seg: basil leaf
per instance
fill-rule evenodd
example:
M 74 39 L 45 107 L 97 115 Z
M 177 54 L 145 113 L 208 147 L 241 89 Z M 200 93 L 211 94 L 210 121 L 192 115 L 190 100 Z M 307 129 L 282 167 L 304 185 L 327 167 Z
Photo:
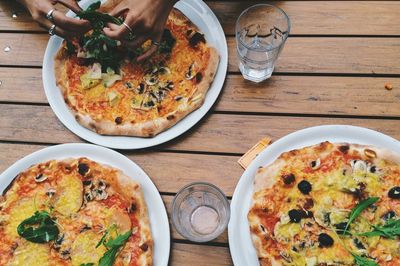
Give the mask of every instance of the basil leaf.
M 59 231 L 53 219 L 50 217 L 48 212 L 44 211 L 38 212 L 37 210 L 34 215 L 26 219 L 19 224 L 17 228 L 17 231 L 20 236 L 31 242 L 38 243 L 46 243 L 53 240 L 57 238 Z
M 121 247 L 123 247 L 131 235 L 131 231 L 127 231 L 127 232 L 121 235 L 118 235 L 115 239 L 111 238 L 104 242 L 104 239 L 103 241 L 104 247 L 105 245 L 108 249 L 100 259 L 99 262 L 99 266 L 111 266 L 114 264 L 117 254 L 119 251 Z M 107 231 L 106 234 L 108 234 Z
M 378 201 L 380 199 L 377 197 L 371 197 L 360 202 L 353 208 L 350 214 L 349 219 L 347 223 L 345 228 L 342 233 L 343 235 L 347 233 L 346 232 L 349 226 L 362 212 L 364 210 L 371 205 Z
M 372 231 L 359 234 L 357 235 L 370 237 L 375 236 L 380 236 L 388 238 L 395 239 L 396 236 L 400 236 L 400 219 L 396 220 L 392 219 L 387 221 L 384 225 L 376 225 L 378 226 L 373 225 L 373 229 Z
M 94 263 L 83 263 L 78 266 L 94 266 Z

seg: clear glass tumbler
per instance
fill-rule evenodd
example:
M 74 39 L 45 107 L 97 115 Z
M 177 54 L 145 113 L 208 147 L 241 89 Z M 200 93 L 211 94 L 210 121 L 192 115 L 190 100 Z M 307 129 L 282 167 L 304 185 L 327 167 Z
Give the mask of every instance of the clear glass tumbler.
M 189 240 L 197 242 L 207 242 L 219 236 L 225 229 L 228 223 L 230 215 L 230 211 L 229 202 L 221 190 L 212 184 L 201 182 L 197 182 L 188 185 L 181 189 L 174 198 L 172 206 L 172 221 L 177 231 L 184 237 Z
M 242 12 L 236 23 L 236 36 L 237 52 L 239 64 L 239 68 L 244 78 L 254 82 L 260 82 L 270 77 L 274 69 L 275 63 L 282 49 L 289 34 L 291 25 L 290 20 L 286 13 L 281 8 L 266 4 L 259 4 L 250 7 Z

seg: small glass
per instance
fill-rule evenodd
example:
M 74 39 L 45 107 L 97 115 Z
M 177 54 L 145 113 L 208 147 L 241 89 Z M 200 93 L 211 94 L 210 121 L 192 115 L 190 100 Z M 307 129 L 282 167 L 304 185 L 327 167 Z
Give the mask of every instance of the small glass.
M 244 78 L 254 82 L 260 82 L 269 78 L 273 72 L 275 63 L 284 45 L 289 34 L 291 25 L 290 20 L 286 13 L 281 8 L 266 4 L 259 4 L 250 7 L 242 12 L 236 23 L 236 36 L 237 52 L 239 64 L 239 68 Z
M 177 231 L 186 239 L 196 242 L 206 242 L 214 239 L 220 235 L 225 229 L 228 223 L 230 215 L 230 208 L 228 200 L 222 191 L 212 184 L 201 182 L 195 182 L 184 187 L 178 192 L 173 201 L 172 208 L 172 221 Z

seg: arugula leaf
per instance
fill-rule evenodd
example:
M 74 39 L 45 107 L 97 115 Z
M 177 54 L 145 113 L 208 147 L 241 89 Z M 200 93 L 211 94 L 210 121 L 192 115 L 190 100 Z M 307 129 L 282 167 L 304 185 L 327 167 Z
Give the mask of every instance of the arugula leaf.
M 17 230 L 18 234 L 22 237 L 31 242 L 38 243 L 46 243 L 53 240 L 57 238 L 59 231 L 54 220 L 50 217 L 48 211 L 36 211 L 33 216 L 24 220 L 18 225 Z
M 344 230 L 343 229 L 342 235 L 346 234 L 347 230 L 349 226 L 362 212 L 364 210 L 371 205 L 378 201 L 380 199 L 377 197 L 371 197 L 360 202 L 353 208 L 350 214 L 349 219 Z
M 380 266 L 376 262 L 372 260 L 367 258 L 367 257 L 360 256 L 352 252 L 350 252 L 354 259 L 356 264 L 359 266 Z
M 90 54 L 93 59 L 101 64 L 103 72 L 110 67 L 117 73 L 123 56 L 121 54 L 117 49 L 119 42 L 110 38 L 103 33 L 103 28 L 106 27 L 107 23 L 113 23 L 119 25 L 123 24 L 121 20 L 112 16 L 108 14 L 96 11 L 101 5 L 100 1 L 98 1 L 89 6 L 86 10 L 81 11 L 77 13 L 77 16 L 82 19 L 88 20 L 93 28 L 92 32 L 82 38 L 81 43 L 84 49 Z
M 104 246 L 108 248 L 108 249 L 100 259 L 99 262 L 99 266 L 111 266 L 114 264 L 117 254 L 119 251 L 121 247 L 123 247 L 131 235 L 131 231 L 127 231 L 127 232 L 121 235 L 117 235 L 117 236 L 114 240 L 111 236 L 105 243 L 103 239 L 103 242 Z
M 98 9 L 98 7 L 99 9 L 101 5 L 101 1 L 96 1 L 98 2 L 95 2 L 90 5 L 89 6 L 86 10 L 89 11 L 94 11 Z
M 390 219 L 383 225 L 372 225 L 373 229 L 372 231 L 358 234 L 358 235 L 363 236 L 371 237 L 374 236 L 380 236 L 392 239 L 395 239 L 396 236 L 400 236 L 400 219 L 396 220 L 394 219 Z

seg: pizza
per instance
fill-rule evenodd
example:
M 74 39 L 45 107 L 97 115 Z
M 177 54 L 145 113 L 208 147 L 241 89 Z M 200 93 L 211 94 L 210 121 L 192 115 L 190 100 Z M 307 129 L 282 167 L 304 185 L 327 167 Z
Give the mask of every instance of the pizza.
M 400 265 L 400 155 L 381 148 L 356 144 L 323 142 L 319 144 L 283 153 L 272 163 L 258 169 L 254 182 L 254 192 L 250 209 L 248 215 L 251 237 L 261 265 L 305 265 L 309 266 L 348 265 L 370 266 L 379 265 Z
M 92 265 L 153 265 L 153 244 L 146 205 L 140 185 L 127 176 L 120 170 L 98 163 L 87 158 L 53 160 L 37 164 L 18 174 L 0 198 L 0 265 L 28 265 L 32 266 L 61 265 L 87 266 Z
M 104 35 L 92 42 L 88 37 L 70 42 L 64 41 L 55 58 L 55 67 L 56 83 L 61 90 L 66 103 L 79 123 L 89 129 L 103 135 L 121 135 L 145 137 L 152 137 L 172 126 L 203 104 L 207 92 L 211 85 L 219 63 L 219 56 L 217 50 L 208 44 L 202 32 L 186 17 L 178 9 L 173 9 L 169 16 L 158 51 L 150 59 L 143 63 L 137 63 L 136 58 L 151 46 L 151 41 L 144 43 L 142 47 L 133 51 L 122 48 L 119 42 L 110 39 L 103 41 Z M 107 13 L 117 1 L 109 1 L 100 10 Z M 101 63 L 92 58 L 110 49 L 115 49 L 101 58 Z M 97 41 L 95 52 L 87 51 L 85 47 L 93 47 Z M 110 47 L 114 41 L 117 47 Z M 107 60 L 109 56 L 114 56 L 112 60 Z

